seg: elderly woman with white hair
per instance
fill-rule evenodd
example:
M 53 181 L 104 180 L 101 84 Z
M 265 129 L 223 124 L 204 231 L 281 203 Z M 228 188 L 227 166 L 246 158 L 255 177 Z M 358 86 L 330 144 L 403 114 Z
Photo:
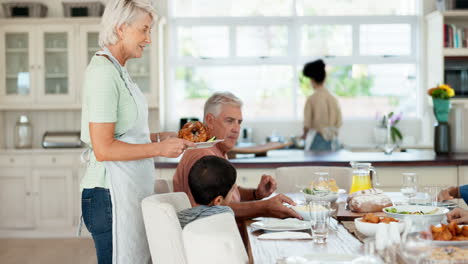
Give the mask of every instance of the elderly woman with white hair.
M 86 71 L 83 92 L 81 139 L 89 146 L 86 159 L 88 163 L 86 173 L 81 183 L 82 195 L 82 214 L 84 222 L 93 237 L 99 264 L 108 263 L 137 264 L 150 262 L 150 258 L 141 211 L 141 200 L 153 193 L 154 169 L 153 156 L 178 157 L 189 146 L 196 146 L 191 142 L 176 138 L 173 132 L 150 133 L 148 126 L 148 109 L 146 99 L 138 87 L 131 79 L 125 67 L 126 62 L 130 59 L 141 57 L 146 46 L 151 43 L 150 33 L 156 14 L 149 0 L 109 0 L 102 18 L 102 27 L 99 37 L 99 44 L 102 49 L 91 60 Z

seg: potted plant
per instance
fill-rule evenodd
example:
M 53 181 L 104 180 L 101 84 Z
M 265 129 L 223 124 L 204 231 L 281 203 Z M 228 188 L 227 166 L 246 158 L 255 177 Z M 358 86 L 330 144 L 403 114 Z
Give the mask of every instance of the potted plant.
M 434 149 L 437 154 L 450 154 L 450 128 L 448 122 L 449 115 L 450 109 L 450 98 L 454 96 L 455 94 L 454 90 L 447 84 L 443 84 L 436 87 L 432 88 L 428 90 L 428 95 L 432 97 L 434 114 L 437 121 L 435 125 L 434 144 Z

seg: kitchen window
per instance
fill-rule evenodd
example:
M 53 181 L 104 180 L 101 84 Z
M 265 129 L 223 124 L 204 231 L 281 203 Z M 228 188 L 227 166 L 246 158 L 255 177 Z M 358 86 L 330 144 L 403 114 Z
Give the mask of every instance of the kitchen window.
M 244 118 L 251 120 L 302 120 L 305 99 L 312 91 L 309 83 L 301 74 L 302 67 L 307 62 L 321 58 L 325 60 L 328 74 L 327 87 L 338 96 L 345 118 L 373 119 L 377 115 L 393 111 L 403 111 L 406 117 L 419 117 L 419 55 L 419 0 L 378 1 L 368 0 L 331 0 L 327 1 L 311 0 L 175 0 L 170 2 L 169 33 L 172 45 L 169 49 L 169 80 L 171 89 L 167 91 L 167 98 L 170 102 L 167 117 L 172 121 L 184 116 L 202 117 L 203 103 L 213 92 L 227 90 L 233 92 L 244 101 Z

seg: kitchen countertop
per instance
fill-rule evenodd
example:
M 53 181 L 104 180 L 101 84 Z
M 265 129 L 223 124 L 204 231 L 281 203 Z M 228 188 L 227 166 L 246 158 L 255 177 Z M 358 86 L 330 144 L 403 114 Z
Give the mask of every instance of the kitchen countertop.
M 395 152 L 390 155 L 386 155 L 382 152 L 353 152 L 345 150 L 341 150 L 337 152 L 308 152 L 301 150 L 273 150 L 268 152 L 267 157 L 255 157 L 252 155 L 239 156 L 235 159 L 229 159 L 237 168 L 273 168 L 285 166 L 338 166 L 349 167 L 349 161 L 371 162 L 376 167 L 383 167 L 387 166 L 392 167 L 419 166 L 453 166 L 468 165 L 468 153 L 459 153 L 446 156 L 436 156 L 434 152 L 430 150 L 409 150 L 406 152 Z M 156 168 L 174 168 L 178 165 L 179 158 L 175 159 L 167 158 L 155 158 L 155 164 Z

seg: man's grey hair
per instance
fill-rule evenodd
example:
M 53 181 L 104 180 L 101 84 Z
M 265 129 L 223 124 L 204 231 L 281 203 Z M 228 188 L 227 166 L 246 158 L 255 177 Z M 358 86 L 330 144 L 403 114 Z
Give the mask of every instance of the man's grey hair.
M 143 13 L 147 13 L 151 16 L 154 22 L 156 15 L 156 11 L 152 4 L 151 0 L 110 0 L 107 4 L 101 20 L 101 29 L 99 35 L 99 46 L 102 48 L 109 45 L 113 45 L 117 43 L 119 39 L 116 29 L 125 24 L 130 24 L 134 22 L 137 17 Z
M 229 105 L 239 107 L 241 108 L 243 104 L 241 100 L 233 94 L 229 92 L 215 92 L 206 102 L 204 108 L 204 116 L 205 118 L 207 114 L 212 114 L 216 117 L 220 114 L 221 110 L 222 105 Z

